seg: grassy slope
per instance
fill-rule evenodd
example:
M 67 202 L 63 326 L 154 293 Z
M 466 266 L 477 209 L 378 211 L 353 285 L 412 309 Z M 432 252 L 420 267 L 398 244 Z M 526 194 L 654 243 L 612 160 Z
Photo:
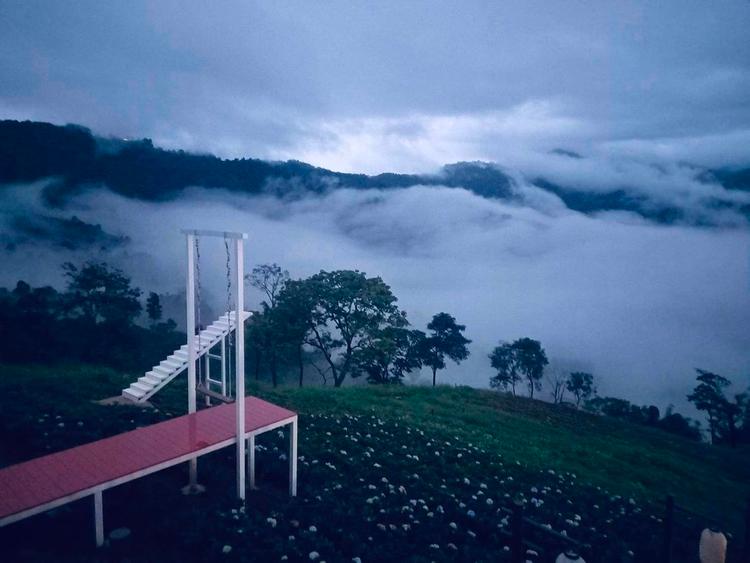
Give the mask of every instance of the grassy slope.
M 270 390 L 263 388 L 254 390 L 259 394 L 298 409 L 301 413 L 320 412 L 376 412 L 381 416 L 396 415 L 405 417 L 420 428 L 463 438 L 531 468 L 573 471 L 581 479 L 603 487 L 614 493 L 637 497 L 644 501 L 661 502 L 666 494 L 672 494 L 682 506 L 719 519 L 737 522 L 750 490 L 750 451 L 739 452 L 692 442 L 660 431 L 541 402 L 465 387 L 395 387 L 356 387 L 335 390 L 318 388 Z
M 322 388 L 270 388 L 251 384 L 250 392 L 298 410 L 301 414 L 322 413 L 372 414 L 403 417 L 416 427 L 436 435 L 463 439 L 534 469 L 551 469 L 575 472 L 581 480 L 602 486 L 614 494 L 633 496 L 645 502 L 660 502 L 666 494 L 673 494 L 680 505 L 737 525 L 750 488 L 750 454 L 696 444 L 662 432 L 543 403 L 470 388 L 379 387 L 367 386 L 340 389 Z M 0 366 L 0 466 L 38 454 L 43 442 L 35 427 L 39 415 L 46 414 L 68 420 L 79 418 L 97 423 L 56 429 L 52 449 L 59 449 L 151 422 L 184 409 L 184 385 L 173 384 L 157 398 L 161 415 L 128 407 L 101 407 L 90 402 L 117 393 L 132 377 L 107 370 L 84 367 L 56 368 L 24 368 Z

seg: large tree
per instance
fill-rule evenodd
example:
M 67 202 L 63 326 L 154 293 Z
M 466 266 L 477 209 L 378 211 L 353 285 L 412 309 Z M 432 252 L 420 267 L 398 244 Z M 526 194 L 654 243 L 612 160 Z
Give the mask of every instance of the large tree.
M 707 412 L 712 443 L 722 440 L 728 441 L 731 447 L 735 447 L 738 441 L 740 420 L 746 405 L 747 398 L 745 394 L 736 394 L 733 401 L 725 397 L 725 389 L 731 385 L 731 381 L 723 376 L 697 368 L 697 378 L 698 383 L 691 394 L 686 398 L 694 403 L 697 409 Z
M 370 340 L 368 346 L 358 351 L 355 358 L 356 367 L 352 372 L 353 376 L 367 375 L 368 382 L 376 384 L 401 383 L 405 374 L 422 367 L 420 352 L 421 344 L 425 338 L 424 332 L 416 330 L 409 330 L 403 327 L 388 326 L 376 332 Z
M 510 388 L 513 394 L 516 394 L 515 385 L 525 378 L 528 385 L 530 398 L 533 398 L 534 391 L 541 389 L 541 381 L 544 374 L 544 367 L 549 363 L 545 353 L 539 341 L 528 338 L 519 338 L 511 344 L 502 342 L 497 346 L 489 356 L 492 367 L 498 372 L 490 380 L 491 387 Z
M 493 388 L 501 388 L 505 390 L 509 388 L 514 396 L 516 395 L 516 384 L 521 381 L 516 358 L 516 351 L 511 343 L 501 342 L 493 350 L 489 357 L 491 361 L 491 366 L 496 370 L 496 374 L 490 378 L 490 386 Z
M 472 341 L 462 336 L 466 326 L 457 324 L 455 318 L 447 313 L 441 312 L 434 315 L 427 328 L 431 333 L 420 342 L 421 352 L 421 359 L 423 364 L 431 368 L 432 372 L 432 386 L 436 386 L 436 374 L 437 370 L 446 368 L 446 357 L 457 364 L 469 357 L 468 345 Z
M 592 374 L 584 372 L 571 372 L 566 382 L 566 389 L 576 398 L 576 407 L 580 407 L 581 401 L 589 399 L 595 391 L 594 386 L 594 379 Z
M 360 271 L 340 270 L 329 272 L 323 271 L 303 281 L 306 295 L 310 296 L 312 304 L 311 313 L 309 317 L 306 344 L 316 349 L 321 353 L 336 386 L 340 387 L 355 366 L 354 361 L 358 352 L 368 347 L 382 330 L 389 326 L 399 328 L 408 326 L 405 314 L 396 307 L 397 299 L 380 277 L 369 278 Z
M 310 286 L 303 281 L 293 280 L 287 280 L 275 300 L 275 306 L 270 317 L 276 339 L 284 351 L 295 357 L 298 371 L 298 381 L 299 387 L 303 387 L 304 371 L 304 360 L 306 337 L 311 327 L 312 313 L 315 304 L 314 297 L 310 292 Z
M 246 334 L 252 339 L 249 345 L 255 356 L 255 371 L 257 380 L 261 358 L 265 355 L 271 374 L 272 383 L 275 388 L 278 383 L 278 370 L 279 358 L 284 352 L 285 324 L 280 320 L 276 310 L 279 296 L 283 291 L 290 278 L 288 271 L 284 270 L 277 264 L 262 264 L 254 268 L 251 273 L 245 276 L 246 281 L 263 293 L 265 298 L 261 303 L 261 314 L 254 319 L 252 327 Z
M 265 297 L 264 305 L 268 308 L 273 308 L 276 306 L 278 297 L 283 290 L 286 284 L 290 279 L 289 272 L 283 269 L 277 263 L 263 264 L 253 268 L 252 272 L 244 277 L 251 285 L 262 292 Z
M 516 360 L 519 372 L 526 378 L 529 390 L 529 397 L 533 398 L 535 390 L 540 390 L 545 366 L 549 363 L 545 353 L 539 341 L 528 338 L 522 338 L 514 341 L 513 346 L 516 351 Z

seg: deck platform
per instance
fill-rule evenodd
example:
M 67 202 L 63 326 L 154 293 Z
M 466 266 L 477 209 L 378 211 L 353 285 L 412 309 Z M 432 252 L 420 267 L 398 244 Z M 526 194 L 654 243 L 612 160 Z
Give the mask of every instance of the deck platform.
M 90 495 L 94 495 L 97 524 L 97 544 L 103 541 L 101 526 L 101 494 L 104 490 L 190 460 L 236 443 L 235 424 L 236 410 L 234 404 L 225 404 L 186 415 L 0 469 L 0 527 Z M 245 397 L 245 438 L 250 443 L 247 452 L 250 487 L 254 486 L 254 441 L 256 435 L 290 424 L 290 494 L 296 495 L 297 433 L 297 413 L 254 397 Z

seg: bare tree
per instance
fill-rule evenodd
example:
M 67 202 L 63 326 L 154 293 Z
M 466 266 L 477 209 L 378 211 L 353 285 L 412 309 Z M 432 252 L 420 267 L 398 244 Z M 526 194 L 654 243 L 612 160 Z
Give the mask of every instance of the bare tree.
M 267 301 L 264 302 L 265 307 L 269 309 L 275 308 L 278 296 L 290 278 L 289 272 L 283 269 L 276 263 L 270 264 L 262 264 L 254 268 L 251 273 L 245 276 L 246 281 L 252 286 L 260 290 L 266 295 Z

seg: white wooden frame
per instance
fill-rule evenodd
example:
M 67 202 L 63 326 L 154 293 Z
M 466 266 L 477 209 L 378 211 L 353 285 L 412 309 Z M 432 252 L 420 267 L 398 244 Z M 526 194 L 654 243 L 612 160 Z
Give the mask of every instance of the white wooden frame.
M 186 236 L 187 254 L 186 296 L 187 314 L 188 380 L 188 413 L 194 413 L 196 409 L 196 368 L 195 335 L 195 237 L 217 237 L 234 240 L 235 274 L 235 348 L 235 369 L 236 437 L 243 435 L 245 423 L 244 400 L 245 395 L 244 336 L 244 242 L 249 236 L 245 233 L 241 233 L 205 230 L 183 230 L 182 233 Z M 246 445 L 244 440 L 236 440 L 237 448 L 236 474 L 237 478 L 237 497 L 244 502 L 246 492 L 245 481 Z M 189 460 L 189 478 L 188 491 L 200 490 L 197 481 L 197 456 Z M 232 312 L 227 311 L 230 322 Z

